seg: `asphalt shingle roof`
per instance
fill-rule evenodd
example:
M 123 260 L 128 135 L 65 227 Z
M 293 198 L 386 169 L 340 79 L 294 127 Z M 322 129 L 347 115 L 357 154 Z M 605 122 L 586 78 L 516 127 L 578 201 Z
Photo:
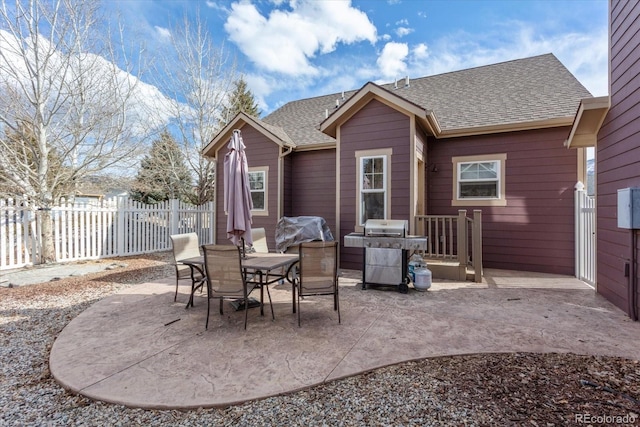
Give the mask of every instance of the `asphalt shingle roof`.
M 426 110 L 433 111 L 443 131 L 447 131 L 484 126 L 495 126 L 574 116 L 581 100 L 592 96 L 588 91 L 552 53 L 538 56 L 415 79 L 411 79 L 408 87 L 404 87 L 404 81 L 400 81 L 396 90 L 393 83 L 384 85 L 382 87 Z M 345 93 L 344 99 L 340 93 L 289 102 L 263 119 L 265 123 L 280 128 L 298 145 L 304 145 L 334 142 L 333 138 L 318 130 L 320 123 L 326 119 L 326 110 L 331 114 L 336 110 L 336 99 L 342 104 L 358 91 L 352 90 Z

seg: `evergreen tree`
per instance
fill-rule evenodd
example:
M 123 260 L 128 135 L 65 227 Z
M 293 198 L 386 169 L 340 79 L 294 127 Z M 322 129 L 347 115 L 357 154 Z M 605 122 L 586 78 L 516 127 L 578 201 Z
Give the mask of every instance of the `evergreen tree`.
M 164 130 L 158 139 L 154 141 L 149 154 L 142 159 L 138 173 L 132 187 L 131 197 L 135 200 L 145 203 L 154 203 L 171 199 L 178 199 L 184 201 L 191 201 L 193 197 L 192 178 L 185 162 L 184 156 L 176 142 L 166 129 Z
M 8 151 L 4 153 L 1 164 L 11 162 L 11 167 L 0 167 L 0 197 L 14 197 L 24 195 L 23 188 L 28 187 L 36 187 L 40 179 L 38 162 L 43 156 L 36 152 L 39 146 L 35 143 L 36 139 L 33 133 L 33 126 L 26 121 L 21 121 L 14 130 L 6 127 L 4 138 L 2 138 L 2 145 Z M 51 198 L 56 201 L 63 197 L 67 197 L 73 194 L 74 181 L 73 170 L 64 165 L 63 158 L 55 147 L 51 147 L 47 154 L 48 166 L 45 177 L 47 188 L 51 189 Z
M 226 125 L 238 112 L 243 112 L 250 116 L 258 118 L 261 113 L 253 95 L 247 86 L 247 83 L 242 76 L 240 79 L 234 82 L 235 87 L 233 92 L 229 96 L 229 102 L 223 107 L 222 114 L 222 120 Z

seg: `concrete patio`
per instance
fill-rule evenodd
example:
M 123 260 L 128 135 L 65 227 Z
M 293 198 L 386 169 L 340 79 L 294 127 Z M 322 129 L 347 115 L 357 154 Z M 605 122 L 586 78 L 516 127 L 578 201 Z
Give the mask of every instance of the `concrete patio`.
M 209 329 L 205 331 L 206 299 L 203 294 L 196 293 L 195 308 L 184 309 L 189 294 L 185 281 L 176 302 L 172 301 L 175 288 L 174 278 L 134 286 L 122 292 L 99 301 L 70 322 L 58 336 L 50 352 L 50 370 L 62 387 L 94 399 L 141 408 L 190 408 L 224 406 L 290 392 L 399 362 L 435 356 L 490 352 L 565 352 L 614 356 L 640 360 L 640 323 L 631 321 L 623 312 L 595 293 L 592 288 L 572 277 L 486 269 L 484 283 L 435 281 L 430 291 L 401 294 L 393 288 L 361 289 L 359 271 L 344 271 L 340 281 L 341 325 L 333 308 L 331 297 L 309 298 L 302 303 L 302 326 L 298 327 L 296 315 L 292 313 L 291 288 L 287 285 L 271 286 L 276 320 L 271 319 L 269 307 L 265 307 L 265 316 L 261 317 L 258 308 L 250 309 L 247 330 L 243 330 L 244 314 L 226 303 L 224 317 L 219 314 L 217 301 L 212 302 Z

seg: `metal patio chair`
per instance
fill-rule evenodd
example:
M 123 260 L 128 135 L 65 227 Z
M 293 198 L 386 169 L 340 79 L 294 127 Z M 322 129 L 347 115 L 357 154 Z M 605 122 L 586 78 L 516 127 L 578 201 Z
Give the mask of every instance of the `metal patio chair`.
M 251 231 L 253 243 L 253 251 L 260 253 L 266 253 L 270 252 L 267 242 L 265 228 L 252 228 Z
M 334 303 L 334 310 L 338 312 L 338 321 L 341 323 L 339 304 L 338 267 L 338 241 L 314 241 L 300 243 L 298 248 L 299 252 L 298 275 L 295 281 L 298 295 L 297 300 L 298 321 L 299 327 L 301 314 L 300 305 L 300 300 L 305 297 L 323 295 L 333 295 Z
M 179 280 L 187 279 L 191 279 L 191 298 L 193 295 L 197 281 L 201 284 L 204 276 L 202 271 L 195 267 L 191 267 L 181 263 L 178 260 L 201 256 L 199 247 L 198 237 L 196 233 L 184 233 L 170 236 L 172 244 L 173 258 L 176 275 L 176 289 L 174 297 L 174 301 L 176 301 L 178 292 Z
M 204 262 L 207 287 L 207 311 L 206 330 L 208 327 L 210 308 L 210 300 L 216 298 L 220 300 L 220 306 L 219 310 L 221 315 L 223 314 L 223 302 L 225 298 L 243 300 L 245 315 L 244 328 L 246 331 L 249 303 L 249 295 L 256 286 L 248 282 L 245 277 L 242 266 L 242 253 L 240 247 L 229 245 L 203 245 Z

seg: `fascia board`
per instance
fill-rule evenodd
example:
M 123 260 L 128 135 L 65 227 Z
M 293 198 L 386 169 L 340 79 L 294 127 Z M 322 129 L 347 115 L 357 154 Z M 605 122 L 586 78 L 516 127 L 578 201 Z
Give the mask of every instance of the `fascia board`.
M 426 121 L 432 133 L 437 131 L 433 127 L 434 122 L 437 126 L 437 121 L 433 112 L 425 110 L 401 97 L 398 96 L 373 83 L 369 82 L 354 95 L 343 104 L 330 116 L 320 124 L 319 130 L 333 138 L 337 138 L 337 128 L 340 124 L 344 123 L 372 99 L 376 99 L 393 108 L 404 110 L 407 114 L 416 116 L 420 119 Z M 431 115 L 431 120 L 427 119 Z
M 277 136 L 267 129 L 258 121 L 244 113 L 239 113 L 236 117 L 221 130 L 202 151 L 202 156 L 216 160 L 221 144 L 226 144 L 232 135 L 233 129 L 240 128 L 246 124 L 252 127 L 279 146 L 295 147 L 294 143 L 290 141 L 286 141 Z
M 609 96 L 598 97 L 582 99 L 575 117 L 573 121 L 571 130 L 567 139 L 563 145 L 568 148 L 578 148 L 595 146 L 597 142 L 597 135 L 611 105 Z

